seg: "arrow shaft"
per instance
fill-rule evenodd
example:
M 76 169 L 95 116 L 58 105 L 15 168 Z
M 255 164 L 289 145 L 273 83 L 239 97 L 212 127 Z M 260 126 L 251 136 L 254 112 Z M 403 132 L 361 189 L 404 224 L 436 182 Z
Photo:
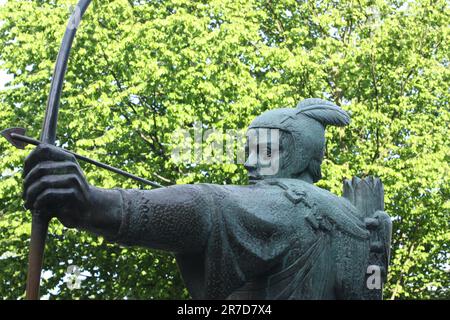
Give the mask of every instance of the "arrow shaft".
M 78 154 L 72 151 L 66 149 L 60 148 L 60 149 L 73 155 L 78 159 L 96 166 L 110 171 L 121 175 L 139 182 L 157 188 L 164 187 L 157 183 L 140 177 L 132 174 L 120 169 L 89 158 Z M 36 139 L 19 134 L 15 133 L 11 133 L 11 137 L 16 140 L 18 140 L 28 144 L 37 145 L 41 144 L 42 142 Z

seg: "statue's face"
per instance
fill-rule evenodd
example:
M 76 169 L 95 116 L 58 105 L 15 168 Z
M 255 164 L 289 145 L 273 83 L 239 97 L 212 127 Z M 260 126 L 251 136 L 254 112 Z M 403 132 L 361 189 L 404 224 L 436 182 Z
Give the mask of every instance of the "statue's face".
M 295 165 L 295 148 L 293 136 L 288 132 L 276 129 L 260 128 L 252 128 L 247 132 L 246 155 L 246 161 L 244 165 L 248 172 L 249 183 L 254 184 L 260 180 L 274 178 L 294 178 L 298 171 L 298 166 Z

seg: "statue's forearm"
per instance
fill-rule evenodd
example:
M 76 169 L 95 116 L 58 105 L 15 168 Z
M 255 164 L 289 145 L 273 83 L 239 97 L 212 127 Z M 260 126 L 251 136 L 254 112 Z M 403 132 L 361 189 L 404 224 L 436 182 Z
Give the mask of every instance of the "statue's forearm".
M 96 234 L 104 236 L 107 238 L 114 238 L 117 234 L 121 225 L 123 208 L 123 202 L 121 192 L 116 189 L 104 189 L 91 186 L 89 192 L 90 199 L 89 200 L 88 213 L 85 219 L 82 219 L 74 225 L 80 229 Z
M 176 252 L 190 252 L 201 251 L 205 245 L 210 228 L 210 218 L 211 204 L 207 202 L 201 194 L 200 189 L 195 186 L 185 185 L 155 190 L 108 190 L 110 203 L 105 205 L 105 209 L 110 211 L 107 215 L 109 219 L 103 220 L 100 213 L 97 225 L 101 225 L 99 233 L 113 241 L 128 245 L 136 245 Z

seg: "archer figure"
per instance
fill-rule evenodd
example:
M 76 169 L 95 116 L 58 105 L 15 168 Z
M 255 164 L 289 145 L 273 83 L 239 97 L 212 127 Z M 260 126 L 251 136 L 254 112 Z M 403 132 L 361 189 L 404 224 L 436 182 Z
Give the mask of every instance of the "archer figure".
M 348 114 L 332 103 L 319 99 L 306 99 L 296 107 L 267 111 L 252 122 L 249 129 L 258 138 L 252 142 L 249 138 L 247 168 L 250 184 L 247 186 L 206 184 L 178 185 L 155 190 L 102 189 L 89 184 L 73 155 L 49 144 L 41 144 L 26 158 L 25 167 L 24 196 L 27 207 L 42 215 L 56 216 L 66 227 L 84 230 L 121 244 L 164 250 L 174 253 L 186 285 L 193 298 L 212 299 L 363 299 L 368 297 L 365 281 L 367 268 L 371 257 L 371 242 L 375 235 L 384 240 L 383 247 L 389 247 L 387 231 L 381 227 L 383 222 L 373 219 L 366 223 L 359 210 L 349 201 L 314 185 L 321 177 L 321 167 L 325 144 L 325 127 L 329 125 L 344 126 L 350 122 Z M 264 157 L 276 162 L 275 170 L 266 170 L 261 161 Z M 387 269 L 388 251 L 384 251 L 381 268 Z M 265 139 L 268 129 L 278 132 Z

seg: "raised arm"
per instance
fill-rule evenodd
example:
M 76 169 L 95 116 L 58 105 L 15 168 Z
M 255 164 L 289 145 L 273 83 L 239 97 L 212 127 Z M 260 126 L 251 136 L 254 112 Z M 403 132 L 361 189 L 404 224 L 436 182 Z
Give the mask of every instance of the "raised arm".
M 205 247 L 211 227 L 211 216 L 213 209 L 212 201 L 203 193 L 200 186 L 190 185 L 181 185 L 155 190 L 120 190 L 122 207 L 122 221 L 116 237 L 111 240 L 128 245 L 137 245 L 181 253 L 201 252 Z
M 129 245 L 137 245 L 181 253 L 198 252 L 205 246 L 211 225 L 212 202 L 207 195 L 203 194 L 201 187 L 192 185 L 183 185 L 155 190 L 141 190 L 103 189 L 92 186 L 87 182 L 83 173 L 76 160 L 72 155 L 50 145 L 40 145 L 26 158 L 24 170 L 24 194 L 26 208 L 39 210 L 40 214 L 45 214 L 57 217 L 66 227 L 85 230 L 95 234 L 104 236 L 109 240 Z

